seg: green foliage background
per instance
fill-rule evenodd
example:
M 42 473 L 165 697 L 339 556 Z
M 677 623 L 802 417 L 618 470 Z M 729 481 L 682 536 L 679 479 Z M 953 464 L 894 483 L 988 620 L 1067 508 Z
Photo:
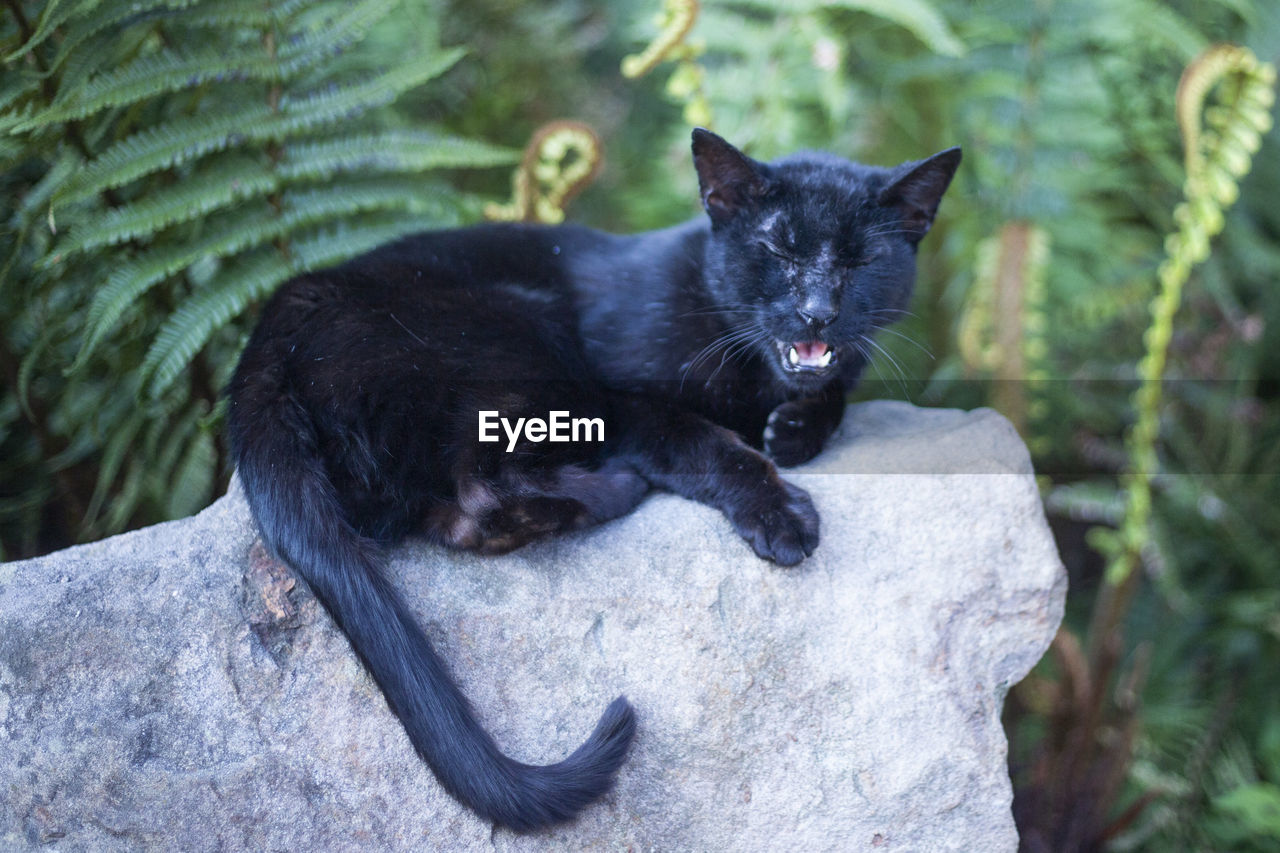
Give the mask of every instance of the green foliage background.
M 962 143 L 966 160 L 923 249 L 915 315 L 894 329 L 863 393 L 935 405 L 996 405 L 1016 420 L 1031 446 L 1072 582 L 1067 625 L 1087 640 L 1102 567 L 1086 531 L 1120 522 L 1124 440 L 1156 273 L 1184 178 L 1173 96 L 1181 70 L 1212 42 L 1242 43 L 1272 63 L 1280 52 L 1280 5 L 1259 0 L 1038 0 L 853 2 L 707 0 L 687 41 L 697 49 L 635 81 L 619 74 L 620 61 L 656 36 L 657 0 L 611 2 L 228 0 L 5 0 L 0 22 L 0 557 L 18 558 L 194 511 L 219 494 L 228 474 L 219 396 L 262 297 L 289 274 L 349 257 L 402 232 L 477 220 L 482 201 L 506 196 L 518 150 L 540 124 L 559 117 L 587 121 L 604 141 L 606 168 L 571 210 L 571 219 L 619 231 L 658 227 L 698 214 L 684 109 L 700 93 L 717 131 L 762 159 L 809 147 L 886 165 Z M 1137 716 L 1134 728 L 1100 726 L 1092 735 L 1131 746 L 1117 790 L 1083 780 L 1058 807 L 1096 816 L 1075 836 L 1049 808 L 1020 812 L 1025 837 L 1048 838 L 1049 849 L 1280 850 L 1280 692 L 1270 674 L 1280 659 L 1280 238 L 1280 138 L 1269 133 L 1208 260 L 1189 281 L 1170 353 L 1145 581 L 1123 614 L 1124 671 L 1143 661 L 1141 681 L 1108 680 L 1099 690 Z M 1072 723 L 1053 714 L 1066 674 L 1050 662 L 1014 695 L 1023 712 L 1009 720 L 1019 793 L 1036 790 L 1035 758 Z M 1043 236 L 1042 267 L 1022 277 L 1016 314 L 992 294 L 994 246 L 1009 223 Z M 1136 683 L 1140 695 L 1118 700 L 1117 686 Z

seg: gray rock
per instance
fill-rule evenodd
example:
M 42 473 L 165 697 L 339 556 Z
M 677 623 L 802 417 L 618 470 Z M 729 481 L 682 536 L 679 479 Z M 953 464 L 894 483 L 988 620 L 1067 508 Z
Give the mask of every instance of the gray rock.
M 994 851 L 1016 849 L 1000 710 L 1005 693 L 1042 656 L 1061 618 L 1066 580 L 1044 519 L 1025 448 L 1007 422 L 990 411 L 927 410 L 881 401 L 851 408 L 840 438 L 816 461 L 787 475 L 810 491 L 823 518 L 822 545 L 800 568 L 785 571 L 756 559 L 717 512 L 670 496 L 652 496 L 636 513 L 601 528 L 492 558 L 453 554 L 415 541 L 395 553 L 391 569 L 488 726 L 510 755 L 528 762 L 555 762 L 581 743 L 608 701 L 625 693 L 640 712 L 637 741 L 614 791 L 571 826 L 525 838 L 480 821 L 439 789 L 341 636 L 306 590 L 261 552 L 238 487 L 199 515 L 25 562 L 0 565 L 0 848 L 244 850 L 731 849 Z

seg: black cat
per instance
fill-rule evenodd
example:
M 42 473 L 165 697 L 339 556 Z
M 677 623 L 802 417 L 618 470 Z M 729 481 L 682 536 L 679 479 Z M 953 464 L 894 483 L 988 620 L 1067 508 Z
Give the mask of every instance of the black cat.
M 667 490 L 720 509 L 758 555 L 786 566 L 798 563 L 818 545 L 819 519 L 807 493 L 781 479 L 775 465 L 796 465 L 814 456 L 841 420 L 845 399 L 865 366 L 871 333 L 903 311 L 914 283 L 916 243 L 925 235 L 961 157 L 958 147 L 889 170 L 809 152 L 768 164 L 755 162 L 709 131 L 693 131 L 693 156 L 708 217 L 666 230 L 622 237 L 575 226 L 489 225 L 408 237 L 333 269 L 297 277 L 267 303 L 230 385 L 229 433 L 246 495 L 267 544 L 306 580 L 351 642 L 443 787 L 481 815 L 519 831 L 568 820 L 609 788 L 634 736 L 634 712 L 624 698 L 614 700 L 585 744 L 558 765 L 530 766 L 506 757 L 480 725 L 403 602 L 379 572 L 384 548 L 406 534 L 418 533 L 449 547 L 499 553 L 551 532 L 600 523 L 632 509 L 652 487 Z M 604 423 L 603 441 L 545 442 L 538 431 L 480 442 L 480 412 L 496 413 L 511 423 L 559 412 Z

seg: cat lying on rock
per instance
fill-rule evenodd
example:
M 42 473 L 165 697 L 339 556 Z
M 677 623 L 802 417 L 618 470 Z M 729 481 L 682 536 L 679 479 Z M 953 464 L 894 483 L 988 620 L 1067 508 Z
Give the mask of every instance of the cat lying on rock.
M 654 488 L 716 507 L 759 556 L 787 567 L 803 561 L 819 544 L 819 520 L 808 493 L 784 481 L 777 469 L 813 458 L 836 427 L 865 365 L 874 332 L 903 313 L 913 287 L 916 250 L 962 157 L 958 147 L 894 168 L 869 167 L 824 154 L 803 153 L 767 164 L 754 161 L 713 133 L 698 129 L 691 145 L 706 216 L 665 230 L 620 237 L 578 226 L 492 225 L 412 235 L 335 268 L 301 276 L 283 285 L 265 307 L 230 385 L 229 435 L 249 504 L 268 546 L 303 577 L 347 636 L 442 786 L 479 815 L 521 832 L 566 821 L 608 790 L 634 736 L 634 710 L 623 697 L 613 701 L 584 745 L 557 765 L 531 766 L 507 758 L 483 729 L 380 566 L 385 548 L 409 533 L 452 548 L 500 554 L 544 535 L 601 523 L 630 511 Z M 558 418 L 602 427 L 578 441 L 551 438 Z M 486 419 L 520 427 L 485 433 Z

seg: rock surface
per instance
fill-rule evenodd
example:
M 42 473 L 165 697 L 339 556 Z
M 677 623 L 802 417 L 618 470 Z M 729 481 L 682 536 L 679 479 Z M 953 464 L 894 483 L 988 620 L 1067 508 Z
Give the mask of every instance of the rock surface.
M 560 759 L 584 739 L 609 699 L 625 693 L 640 713 L 637 741 L 614 791 L 570 826 L 527 838 L 477 820 L 439 788 L 344 641 L 304 586 L 262 554 L 238 488 L 198 515 L 25 562 L 0 565 L 0 847 L 111 850 L 528 850 L 537 849 L 1013 851 L 1017 844 L 999 713 L 1005 693 L 1043 654 L 1061 618 L 1066 580 L 1044 519 L 1025 449 L 1008 423 L 990 411 L 927 410 L 881 401 L 851 408 L 841 434 L 818 460 L 786 476 L 810 491 L 823 518 L 822 545 L 799 569 L 782 571 L 755 558 L 718 513 L 671 496 L 653 495 L 633 514 L 606 526 L 495 558 L 451 554 L 415 541 L 395 553 L 391 569 L 496 739 L 514 758 L 541 763 Z

